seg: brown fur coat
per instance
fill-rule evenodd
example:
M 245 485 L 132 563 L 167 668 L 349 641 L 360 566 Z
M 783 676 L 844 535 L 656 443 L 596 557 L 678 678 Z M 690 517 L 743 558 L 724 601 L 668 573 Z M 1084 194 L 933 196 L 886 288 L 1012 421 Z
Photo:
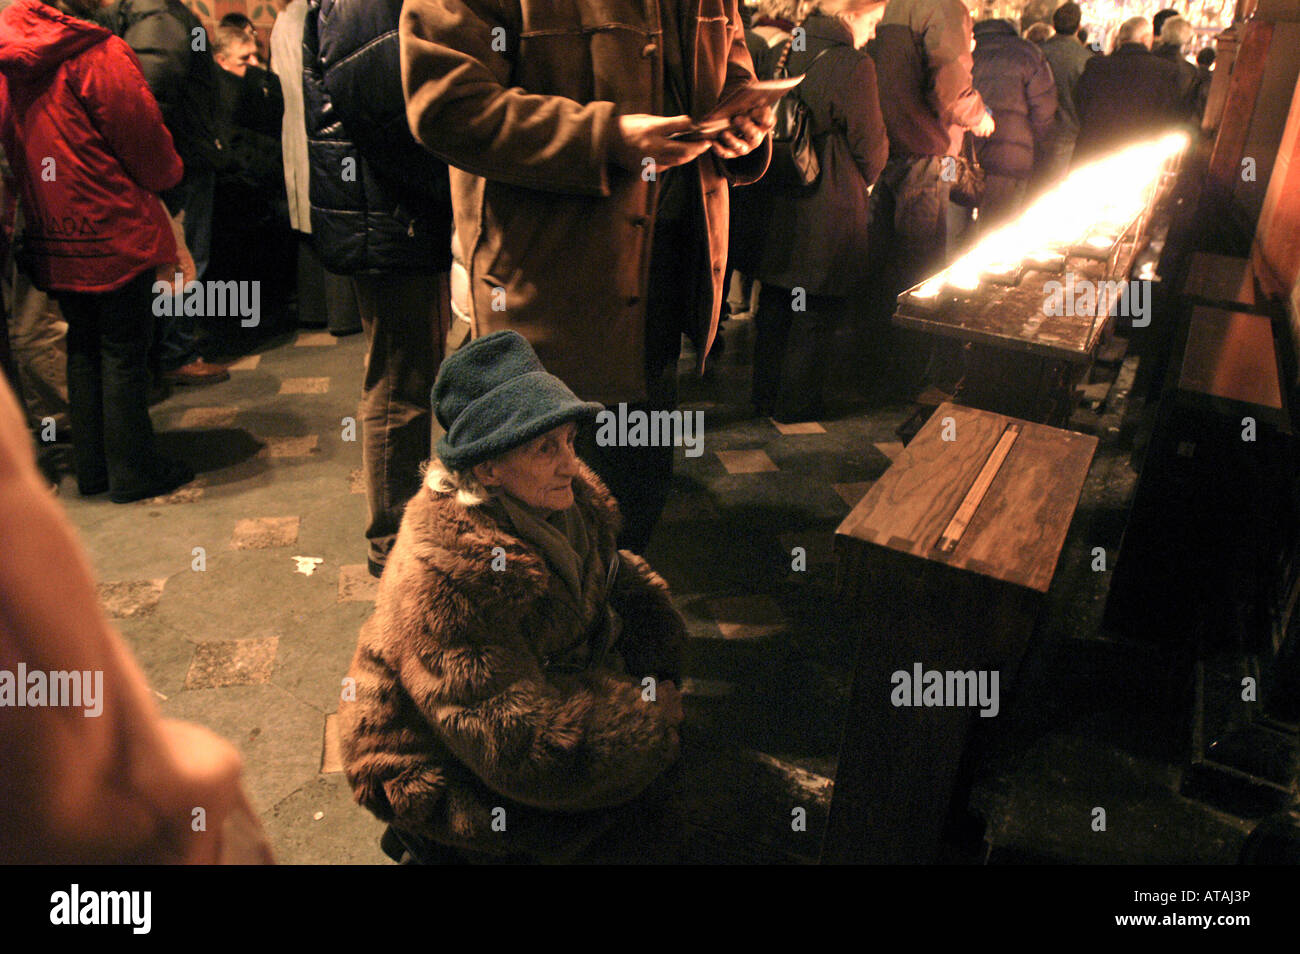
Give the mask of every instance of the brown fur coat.
M 583 628 L 564 598 L 564 585 L 534 546 L 520 539 L 480 507 L 467 507 L 426 484 L 408 505 L 378 593 L 375 613 L 363 626 L 339 711 L 344 767 L 358 801 L 378 817 L 428 839 L 481 851 L 541 855 L 574 836 L 593 814 L 634 799 L 678 757 L 679 739 L 656 703 L 643 701 L 642 676 L 678 679 L 686 626 L 669 600 L 666 583 L 637 556 L 620 550 L 620 566 L 610 600 L 622 616 L 622 636 L 616 647 L 628 674 L 601 665 L 576 674 L 547 673 L 546 659 L 584 640 Z M 575 502 L 596 532 L 601 560 L 609 566 L 620 517 L 615 501 L 585 465 L 574 483 Z

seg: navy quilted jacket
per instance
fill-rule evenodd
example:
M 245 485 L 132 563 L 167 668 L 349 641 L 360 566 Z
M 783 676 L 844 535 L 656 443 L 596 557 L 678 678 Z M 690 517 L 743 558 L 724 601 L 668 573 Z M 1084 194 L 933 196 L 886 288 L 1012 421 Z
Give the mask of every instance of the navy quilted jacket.
M 1027 179 L 1033 171 L 1036 146 L 1044 141 L 1054 129 L 1057 101 L 1056 83 L 1046 58 L 1038 46 L 1021 38 L 1011 24 L 1005 20 L 993 19 L 975 24 L 973 31 L 976 43 L 973 55 L 973 84 L 996 121 L 995 133 L 986 140 L 977 140 L 977 153 L 980 161 L 989 173 Z
M 408 126 L 399 65 L 398 24 L 402 0 L 311 0 L 304 29 L 303 84 L 310 170 L 311 221 L 315 245 L 327 269 L 340 274 L 443 271 L 450 267 L 451 208 L 447 167 L 415 141 Z

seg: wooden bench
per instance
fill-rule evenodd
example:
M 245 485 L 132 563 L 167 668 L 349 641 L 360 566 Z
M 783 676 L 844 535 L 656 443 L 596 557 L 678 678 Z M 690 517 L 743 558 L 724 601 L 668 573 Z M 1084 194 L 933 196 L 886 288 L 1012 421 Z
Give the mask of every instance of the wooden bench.
M 1192 305 L 1206 305 L 1255 314 L 1270 314 L 1275 304 L 1262 292 L 1255 273 L 1252 259 L 1205 252 L 1194 252 L 1191 256 L 1182 290 L 1183 297 Z
M 895 695 L 917 670 L 960 673 L 997 674 L 998 707 L 1026 648 L 1051 580 L 1097 444 L 1097 438 L 945 402 L 836 530 L 838 611 L 858 642 L 858 655 L 822 858 L 826 863 L 907 863 L 933 860 L 958 782 L 960 765 L 972 723 L 992 724 L 997 717 L 982 718 L 968 697 L 962 706 L 896 705 Z
M 1113 575 L 1106 610 L 1106 625 L 1133 639 L 1184 645 L 1202 635 L 1213 641 L 1261 635 L 1267 624 L 1262 608 L 1249 617 L 1240 610 L 1258 602 L 1255 592 L 1272 572 L 1285 544 L 1292 448 L 1290 419 L 1273 323 L 1268 316 L 1201 305 L 1194 307 L 1174 351 L 1175 361 L 1167 380 Z

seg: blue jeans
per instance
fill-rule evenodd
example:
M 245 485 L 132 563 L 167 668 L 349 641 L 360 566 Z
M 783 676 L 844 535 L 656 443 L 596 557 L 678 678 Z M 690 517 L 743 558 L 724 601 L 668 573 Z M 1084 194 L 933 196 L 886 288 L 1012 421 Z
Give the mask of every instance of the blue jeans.
M 196 268 L 196 281 L 204 278 L 210 259 L 215 171 L 205 170 L 186 175 L 185 179 L 168 194 L 169 207 L 183 209 L 185 239 Z M 156 330 L 158 363 L 163 371 L 170 371 L 190 363 L 198 358 L 196 316 L 180 314 L 159 317 Z

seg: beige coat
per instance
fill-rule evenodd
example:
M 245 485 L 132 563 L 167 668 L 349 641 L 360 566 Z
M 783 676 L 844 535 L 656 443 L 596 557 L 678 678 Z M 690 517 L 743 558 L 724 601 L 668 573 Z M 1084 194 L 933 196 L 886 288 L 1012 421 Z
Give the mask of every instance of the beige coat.
M 282 155 L 291 227 L 297 231 L 311 234 L 308 155 L 303 92 L 303 33 L 308 4 L 307 0 L 294 0 L 276 17 L 271 34 L 271 66 L 280 80 L 284 99 L 284 113 L 282 125 Z

